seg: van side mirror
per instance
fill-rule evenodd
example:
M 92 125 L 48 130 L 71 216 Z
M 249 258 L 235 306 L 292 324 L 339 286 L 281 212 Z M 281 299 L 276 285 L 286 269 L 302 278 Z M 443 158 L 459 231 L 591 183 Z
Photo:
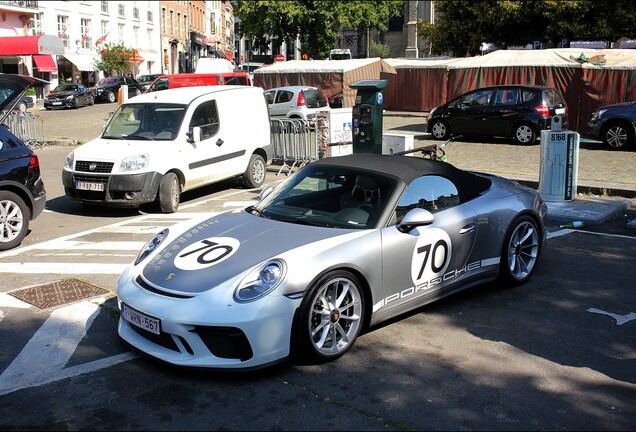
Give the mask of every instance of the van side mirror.
M 196 143 L 201 141 L 201 127 L 197 126 L 192 128 L 187 132 L 188 140 L 186 141 L 191 144 Z

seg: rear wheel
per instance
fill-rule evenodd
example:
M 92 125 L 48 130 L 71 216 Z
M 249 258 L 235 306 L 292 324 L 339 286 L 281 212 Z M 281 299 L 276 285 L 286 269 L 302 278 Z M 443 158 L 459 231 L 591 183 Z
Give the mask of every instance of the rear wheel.
M 24 200 L 14 193 L 7 191 L 0 191 L 0 250 L 4 251 L 16 247 L 22 242 L 28 231 L 30 216 L 30 211 Z
M 169 172 L 161 178 L 158 194 L 159 205 L 162 212 L 167 213 L 175 213 L 178 209 L 180 198 L 180 186 L 178 178 L 175 173 Z
M 95 101 L 94 96 L 91 96 L 89 99 L 89 105 L 92 106 L 94 105 Z
M 503 246 L 500 267 L 500 277 L 507 282 L 513 285 L 519 285 L 525 283 L 531 276 L 535 268 L 537 263 L 540 245 L 539 230 L 535 221 L 529 216 L 521 216 L 512 223 Z
M 74 103 L 73 108 L 75 109 L 79 109 L 80 105 L 80 101 L 79 98 L 76 98 L 74 101 Z
M 301 305 L 294 324 L 293 337 L 293 352 L 298 359 L 313 361 L 330 361 L 340 357 L 353 345 L 362 328 L 364 313 L 364 299 L 361 284 L 355 276 L 348 271 L 339 270 L 328 273 L 319 278 L 308 291 Z
M 528 123 L 521 123 L 514 128 L 513 135 L 514 139 L 517 144 L 525 145 L 529 145 L 534 144 L 537 138 L 537 135 L 533 127 Z
M 601 138 L 604 144 L 608 149 L 615 150 L 623 150 L 629 147 L 634 147 L 634 134 L 633 130 L 629 129 L 626 124 L 619 122 L 612 122 L 604 126 L 601 134 Z
M 432 135 L 435 139 L 442 140 L 447 140 L 450 136 L 450 128 L 447 122 L 440 119 L 433 120 L 429 129 Z
M 253 154 L 250 159 L 247 169 L 243 175 L 244 180 L 248 187 L 252 188 L 256 188 L 262 186 L 265 180 L 266 174 L 266 168 L 264 159 L 258 154 Z

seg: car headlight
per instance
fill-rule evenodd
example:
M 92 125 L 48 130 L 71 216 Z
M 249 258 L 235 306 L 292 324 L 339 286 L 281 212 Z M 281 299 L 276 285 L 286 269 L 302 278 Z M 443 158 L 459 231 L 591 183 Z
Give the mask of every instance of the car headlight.
M 266 295 L 275 289 L 285 277 L 286 269 L 286 265 L 284 261 L 280 260 L 272 260 L 252 270 L 239 284 L 234 293 L 234 298 L 236 302 L 243 303 L 250 302 L 258 299 Z
M 74 165 L 74 151 L 71 151 L 67 156 L 64 163 L 64 168 L 66 168 L 72 170 Z
M 167 228 L 162 231 L 156 234 L 153 238 L 149 240 L 141 250 L 135 260 L 134 263 L 135 266 L 142 261 L 154 251 L 157 249 L 157 248 L 168 235 L 169 230 Z
M 121 163 L 119 169 L 120 172 L 123 172 L 139 170 L 146 168 L 148 166 L 149 158 L 148 154 L 140 154 L 124 159 Z
M 591 121 L 595 121 L 599 119 L 603 113 L 604 113 L 608 110 L 606 109 L 600 109 L 602 110 L 597 110 L 593 112 L 591 117 Z
M 71 96 L 68 96 L 64 99 L 68 101 L 72 101 L 76 98 L 75 97 L 74 95 L 69 95 Z

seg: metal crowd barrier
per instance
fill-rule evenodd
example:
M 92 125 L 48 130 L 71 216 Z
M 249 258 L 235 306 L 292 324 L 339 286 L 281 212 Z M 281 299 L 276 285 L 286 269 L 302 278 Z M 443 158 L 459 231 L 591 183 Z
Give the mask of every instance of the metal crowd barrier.
M 279 119 L 271 120 L 271 139 L 274 149 L 274 163 L 278 163 L 283 164 L 277 174 L 278 175 L 286 168 L 289 175 L 296 168 L 300 169 L 306 164 L 324 157 L 324 150 L 326 147 L 328 127 L 328 122 L 326 118 L 319 117 L 313 120 L 291 119 Z
M 44 145 L 45 141 L 44 126 L 43 118 L 32 113 L 16 110 L 10 112 L 3 124 L 8 127 L 10 131 L 24 142 L 28 146 L 33 149 L 40 148 Z

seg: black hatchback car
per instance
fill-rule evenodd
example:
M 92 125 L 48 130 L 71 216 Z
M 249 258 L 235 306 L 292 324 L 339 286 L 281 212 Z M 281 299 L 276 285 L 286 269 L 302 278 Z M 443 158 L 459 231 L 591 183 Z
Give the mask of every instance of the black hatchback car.
M 587 134 L 597 139 L 600 139 L 608 149 L 617 150 L 636 149 L 636 101 L 602 106 L 596 109 L 592 114 L 587 126 Z
M 30 87 L 41 87 L 49 83 L 32 77 L 10 74 L 0 74 L 0 139 L 0 251 L 11 249 L 19 245 L 28 232 L 30 222 L 42 213 L 46 202 L 46 191 L 40 172 L 39 157 L 5 126 L 5 120 Z
M 512 138 L 519 144 L 533 144 L 542 130 L 550 129 L 553 116 L 560 116 L 563 130 L 569 125 L 567 104 L 560 91 L 556 88 L 528 85 L 500 85 L 473 90 L 431 110 L 427 119 L 427 130 L 434 138 L 442 140 L 448 139 L 452 135 L 475 135 Z

